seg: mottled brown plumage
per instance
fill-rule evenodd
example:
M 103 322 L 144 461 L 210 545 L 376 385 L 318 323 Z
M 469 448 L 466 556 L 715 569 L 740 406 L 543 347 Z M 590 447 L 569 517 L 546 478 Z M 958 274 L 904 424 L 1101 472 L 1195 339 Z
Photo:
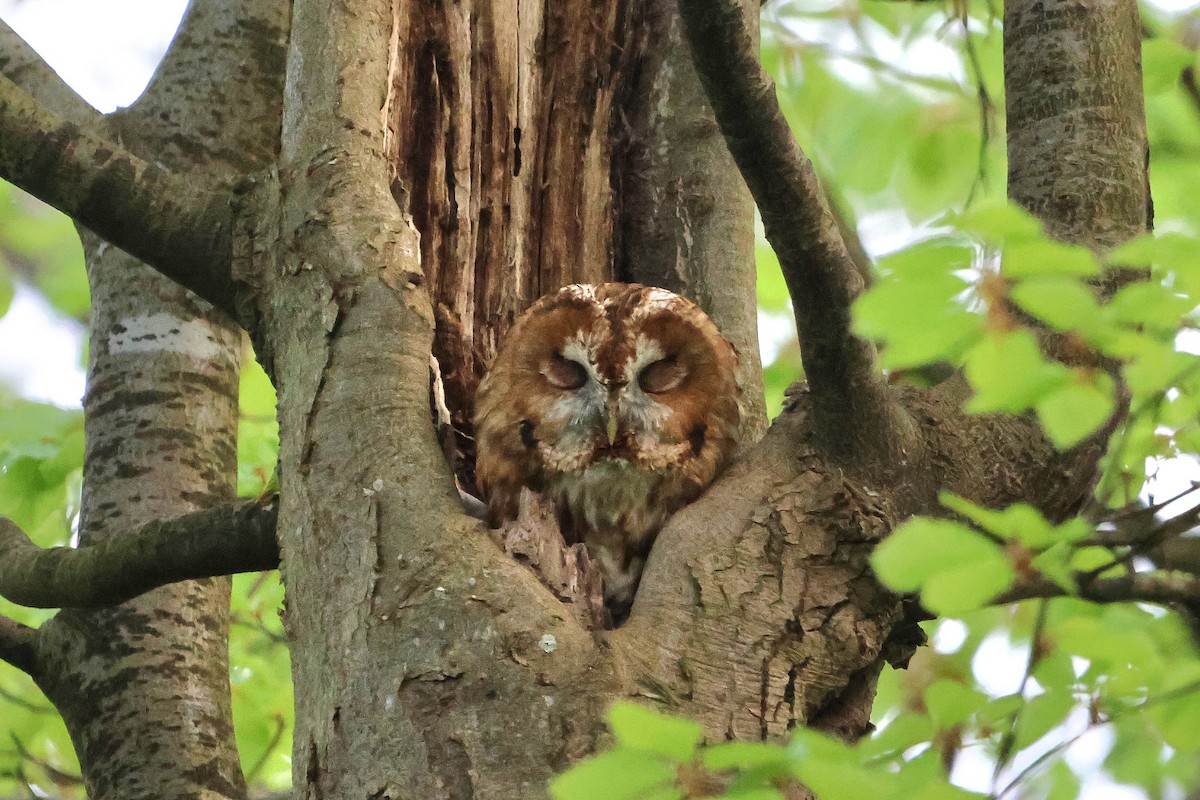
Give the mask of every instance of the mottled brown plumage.
M 489 521 L 494 527 L 516 516 L 521 487 L 529 487 L 555 502 L 566 540 L 584 542 L 604 573 L 606 603 L 618 619 L 628 611 L 650 546 L 668 516 L 697 497 L 725 465 L 735 447 L 740 416 L 735 351 L 699 307 L 666 290 L 631 284 L 611 284 L 570 286 L 540 299 L 519 319 L 501 345 L 490 371 L 479 387 L 476 404 L 477 481 L 487 501 Z

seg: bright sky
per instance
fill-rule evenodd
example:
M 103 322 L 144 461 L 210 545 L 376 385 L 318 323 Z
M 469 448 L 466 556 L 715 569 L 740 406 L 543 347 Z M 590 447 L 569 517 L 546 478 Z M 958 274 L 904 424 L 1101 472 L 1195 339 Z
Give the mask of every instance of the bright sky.
M 0 17 L 32 45 L 74 90 L 105 113 L 132 102 L 141 93 L 172 37 L 186 4 L 186 0 L 0 0 Z M 78 323 L 57 314 L 34 291 L 18 288 L 12 307 L 0 321 L 0 380 L 13 386 L 22 395 L 68 407 L 80 406 L 84 388 L 84 372 L 80 362 L 84 331 Z M 17 342 L 33 344 L 22 347 L 12 346 Z

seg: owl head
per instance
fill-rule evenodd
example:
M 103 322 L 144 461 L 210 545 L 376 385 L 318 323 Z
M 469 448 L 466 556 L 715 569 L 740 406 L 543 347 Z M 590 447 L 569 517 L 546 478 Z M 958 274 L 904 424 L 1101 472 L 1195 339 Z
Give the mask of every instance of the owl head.
M 633 489 L 625 500 L 632 506 L 649 501 L 668 514 L 697 496 L 712 479 L 734 448 L 739 419 L 739 391 L 735 376 L 738 355 L 709 319 L 693 302 L 666 290 L 632 284 L 569 285 L 536 301 L 517 321 L 502 343 L 490 371 L 480 386 L 476 401 L 477 479 L 486 496 L 493 525 L 515 516 L 520 487 L 571 492 L 578 478 L 603 485 L 607 504 L 625 502 L 606 496 L 622 489 L 613 481 L 642 482 L 651 496 L 642 498 Z M 594 528 L 606 524 L 600 519 L 579 519 L 589 515 L 586 487 L 570 501 L 574 527 Z M 613 524 L 637 528 L 639 509 L 630 507 L 628 517 Z M 621 508 L 609 508 L 608 517 L 621 517 Z

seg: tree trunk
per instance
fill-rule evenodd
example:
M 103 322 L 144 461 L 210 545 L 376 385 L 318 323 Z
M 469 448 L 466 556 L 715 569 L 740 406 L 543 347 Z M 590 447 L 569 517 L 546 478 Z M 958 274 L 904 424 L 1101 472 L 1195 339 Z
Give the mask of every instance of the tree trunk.
M 176 283 L 83 229 L 92 301 L 87 393 L 84 401 L 87 443 L 79 538 L 83 544 L 120 533 L 135 525 L 229 502 L 235 493 L 238 384 L 244 337 L 233 321 Z M 175 583 L 115 607 L 96 611 L 64 610 L 39 630 L 37 680 L 68 724 L 90 798 L 242 798 L 247 794 L 233 735 L 228 662 L 229 578 Z M 135 152 L 180 170 L 201 170 L 227 183 L 240 172 L 260 166 L 272 153 L 278 130 L 285 6 L 275 0 L 248 0 L 231 4 L 194 3 L 149 88 L 133 106 L 106 118 L 100 123 Z M 85 125 L 96 121 L 89 109 L 58 104 Z

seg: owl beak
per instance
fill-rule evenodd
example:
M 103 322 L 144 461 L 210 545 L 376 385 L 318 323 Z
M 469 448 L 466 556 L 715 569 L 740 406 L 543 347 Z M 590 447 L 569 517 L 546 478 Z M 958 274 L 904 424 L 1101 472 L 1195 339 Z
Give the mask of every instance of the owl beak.
M 619 398 L 616 389 L 611 389 L 605 405 L 605 417 L 607 441 L 610 446 L 614 444 L 617 437 L 618 430 L 619 408 Z

